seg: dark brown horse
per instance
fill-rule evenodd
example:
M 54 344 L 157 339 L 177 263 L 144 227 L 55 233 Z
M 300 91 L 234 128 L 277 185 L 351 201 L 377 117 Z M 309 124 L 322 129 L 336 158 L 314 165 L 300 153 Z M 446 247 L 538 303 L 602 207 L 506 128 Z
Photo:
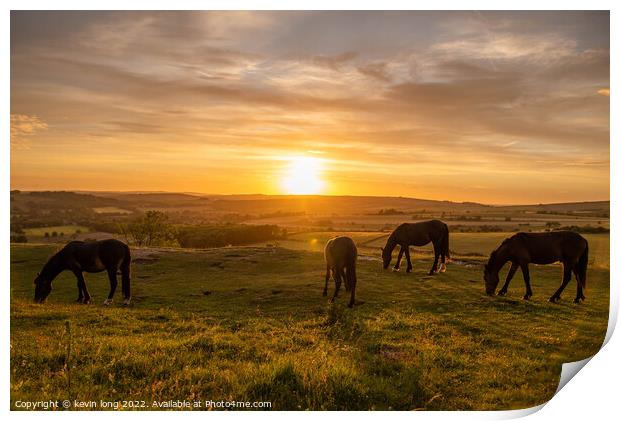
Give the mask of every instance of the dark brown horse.
M 335 281 L 335 289 L 334 294 L 330 301 L 331 303 L 337 297 L 343 277 L 345 281 L 345 290 L 350 292 L 350 299 L 348 307 L 353 307 L 355 300 L 356 279 L 356 270 L 357 248 L 352 238 L 340 236 L 329 240 L 325 247 L 324 254 L 326 265 L 325 286 L 323 292 L 323 296 L 327 296 L 327 289 L 331 273 Z
M 404 223 L 400 225 L 392 232 L 388 238 L 385 246 L 382 250 L 383 269 L 387 269 L 391 261 L 393 249 L 400 244 L 400 251 L 395 265 L 393 270 L 396 271 L 400 270 L 400 263 L 404 251 L 407 261 L 407 273 L 411 272 L 412 266 L 409 250 L 409 246 L 423 246 L 432 242 L 434 249 L 434 260 L 433 265 L 429 272 L 431 275 L 437 272 L 438 259 L 441 257 L 441 262 L 440 271 L 444 273 L 446 269 L 445 262 L 446 257 L 450 259 L 449 248 L 449 233 L 448 226 L 440 220 L 430 220 L 428 221 L 413 223 Z
M 583 292 L 586 286 L 586 275 L 588 260 L 588 241 L 577 233 L 569 231 L 555 231 L 540 233 L 518 233 L 507 239 L 492 253 L 484 269 L 486 294 L 493 295 L 499 282 L 499 271 L 508 262 L 512 262 L 505 283 L 498 293 L 500 295 L 506 295 L 509 284 L 519 266 L 522 271 L 526 289 L 523 299 L 528 300 L 532 295 L 528 264 L 550 264 L 560 261 L 563 265 L 563 278 L 562 283 L 556 292 L 548 300 L 552 302 L 557 302 L 571 278 L 571 273 L 574 273 L 577 281 L 577 295 L 573 302 L 578 303 L 585 299 Z
M 129 304 L 131 296 L 130 291 L 130 267 L 131 259 L 129 247 L 122 242 L 114 239 L 91 242 L 72 241 L 49 259 L 35 279 L 35 302 L 40 303 L 44 302 L 52 289 L 51 283 L 63 270 L 71 270 L 77 278 L 78 294 L 77 301 L 86 304 L 90 302 L 90 296 L 84 279 L 83 272 L 93 273 L 107 271 L 110 283 L 110 291 L 108 297 L 104 302 L 105 306 L 111 304 L 117 285 L 117 271 L 121 271 L 122 285 L 125 306 Z

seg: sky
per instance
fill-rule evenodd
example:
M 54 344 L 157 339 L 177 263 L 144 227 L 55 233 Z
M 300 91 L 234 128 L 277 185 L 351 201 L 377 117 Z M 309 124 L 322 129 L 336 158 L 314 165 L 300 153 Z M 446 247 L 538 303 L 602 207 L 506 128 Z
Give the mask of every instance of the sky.
M 11 12 L 11 189 L 32 190 L 177 191 L 219 194 L 260 193 L 396 196 L 503 204 L 609 200 L 609 12 L 402 12 L 112 12 Z

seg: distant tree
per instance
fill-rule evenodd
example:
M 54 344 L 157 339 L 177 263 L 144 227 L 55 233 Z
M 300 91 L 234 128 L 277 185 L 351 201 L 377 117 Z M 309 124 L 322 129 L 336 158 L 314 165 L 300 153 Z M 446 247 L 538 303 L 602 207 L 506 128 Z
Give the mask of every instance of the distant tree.
M 143 216 L 139 217 L 128 223 L 124 224 L 119 224 L 119 231 L 124 235 L 127 240 L 139 246 L 171 245 L 176 243 L 175 233 L 171 224 L 167 223 L 168 218 L 165 213 L 158 211 L 147 211 Z
M 55 231 L 53 231 L 51 235 L 53 237 L 57 237 L 58 235 L 59 234 Z
M 11 233 L 10 240 L 10 242 L 15 243 L 25 243 L 27 242 L 27 238 L 26 235 L 18 233 Z
M 48 238 L 50 236 L 49 233 L 50 232 L 45 232 L 44 235 L 45 238 Z
M 559 222 L 555 221 L 550 221 L 545 224 L 545 225 L 548 231 L 552 230 L 552 229 L 560 227 L 561 225 Z

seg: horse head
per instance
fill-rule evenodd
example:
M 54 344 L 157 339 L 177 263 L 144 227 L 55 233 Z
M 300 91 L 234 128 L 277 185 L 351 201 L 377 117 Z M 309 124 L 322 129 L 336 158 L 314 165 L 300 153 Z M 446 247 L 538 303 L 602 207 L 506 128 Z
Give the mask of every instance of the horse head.
M 52 290 L 51 282 L 52 284 L 52 279 L 48 277 L 42 276 L 41 273 L 37 273 L 37 276 L 34 281 L 35 287 L 35 294 L 34 299 L 35 303 L 43 303 L 49 295 Z

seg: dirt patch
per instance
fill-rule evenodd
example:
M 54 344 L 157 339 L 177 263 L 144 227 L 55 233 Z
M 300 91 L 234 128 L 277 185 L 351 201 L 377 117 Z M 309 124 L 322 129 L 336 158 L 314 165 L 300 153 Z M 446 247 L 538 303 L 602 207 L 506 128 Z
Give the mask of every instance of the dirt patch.
M 134 264 L 143 265 L 148 265 L 155 264 L 159 259 L 160 258 L 144 257 L 141 257 L 137 258 L 132 260 L 132 261 Z
M 375 257 L 363 255 L 359 255 L 358 258 L 359 260 L 368 261 L 379 261 L 382 259 Z
M 481 266 L 483 264 L 482 263 L 478 261 L 466 260 L 451 260 L 450 264 L 454 264 L 460 266 L 467 267 L 465 268 Z

